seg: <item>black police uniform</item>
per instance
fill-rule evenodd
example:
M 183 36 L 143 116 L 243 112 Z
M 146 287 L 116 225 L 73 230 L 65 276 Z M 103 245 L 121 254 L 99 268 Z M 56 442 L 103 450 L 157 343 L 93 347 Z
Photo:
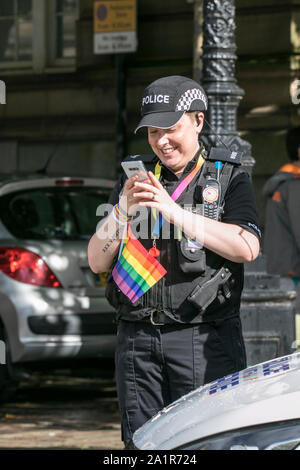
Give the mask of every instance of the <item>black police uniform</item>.
M 107 298 L 117 311 L 118 330 L 116 354 L 116 374 L 119 402 L 122 421 L 122 438 L 125 443 L 129 441 L 134 431 L 166 405 L 201 385 L 246 367 L 246 359 L 239 315 L 240 299 L 243 286 L 243 264 L 228 261 L 208 249 L 188 250 L 184 233 L 180 241 L 174 234 L 175 227 L 170 223 L 170 238 L 157 240 L 157 246 L 160 251 L 159 261 L 168 273 L 134 304 L 119 290 L 109 274 L 107 290 Z M 248 174 L 234 167 L 224 198 L 223 222 L 239 225 L 259 237 L 259 231 L 253 191 Z M 181 206 L 192 205 L 195 209 L 202 201 L 202 191 L 207 169 L 205 162 L 199 173 L 176 201 Z M 170 195 L 176 187 L 196 165 L 199 153 L 188 164 L 179 179 L 168 167 L 162 164 L 160 181 Z M 117 203 L 125 180 L 123 175 L 114 188 L 109 201 L 113 205 Z M 154 156 L 140 157 L 144 162 L 148 170 L 153 171 L 158 158 Z M 151 228 L 147 238 L 139 239 L 147 250 L 152 247 Z

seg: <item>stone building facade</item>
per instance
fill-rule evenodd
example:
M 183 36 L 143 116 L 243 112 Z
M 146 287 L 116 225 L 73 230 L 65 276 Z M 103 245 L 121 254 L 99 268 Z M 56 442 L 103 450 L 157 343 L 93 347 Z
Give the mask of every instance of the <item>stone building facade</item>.
M 50 156 L 49 173 L 92 174 L 111 178 L 116 175 L 117 57 L 113 55 L 94 55 L 93 50 L 93 0 L 2 0 L 0 8 L 0 79 L 6 84 L 6 104 L 0 105 L 0 172 L 31 171 L 41 168 Z M 237 83 L 246 93 L 238 109 L 238 128 L 242 137 L 252 145 L 252 154 L 256 162 L 253 175 L 261 217 L 264 209 L 260 194 L 262 184 L 286 159 L 284 137 L 288 127 L 300 124 L 300 33 L 300 0 L 236 0 Z M 201 81 L 202 11 L 202 0 L 137 0 L 137 22 L 138 48 L 136 53 L 127 54 L 125 60 L 127 133 L 126 152 L 131 153 L 149 152 L 144 134 L 133 136 L 133 130 L 138 119 L 139 98 L 145 85 L 159 76 L 177 74 L 191 76 Z

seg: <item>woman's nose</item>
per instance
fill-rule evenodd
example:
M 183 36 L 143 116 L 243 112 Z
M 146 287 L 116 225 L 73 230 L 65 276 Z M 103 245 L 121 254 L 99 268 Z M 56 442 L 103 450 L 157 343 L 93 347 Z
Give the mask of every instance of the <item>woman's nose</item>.
M 168 142 L 168 137 L 166 132 L 164 131 L 160 131 L 159 136 L 158 134 L 158 139 L 157 143 L 160 145 L 162 145 Z

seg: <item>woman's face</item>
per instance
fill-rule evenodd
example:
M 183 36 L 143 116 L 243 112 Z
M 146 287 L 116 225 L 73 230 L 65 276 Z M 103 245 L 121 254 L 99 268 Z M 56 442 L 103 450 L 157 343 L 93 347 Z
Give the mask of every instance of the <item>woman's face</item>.
M 199 120 L 197 122 L 194 115 L 184 114 L 182 117 L 173 127 L 166 129 L 152 127 L 148 127 L 148 141 L 153 151 L 163 163 L 175 173 L 181 173 L 189 161 L 193 159 L 196 153 L 199 149 L 199 134 L 202 130 L 204 117 L 203 113 L 198 113 Z

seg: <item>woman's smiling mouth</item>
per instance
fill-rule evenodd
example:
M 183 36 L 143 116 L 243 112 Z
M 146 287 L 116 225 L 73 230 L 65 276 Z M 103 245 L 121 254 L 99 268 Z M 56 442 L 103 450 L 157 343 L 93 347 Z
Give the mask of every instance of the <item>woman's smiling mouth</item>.
M 176 149 L 172 147 L 173 148 L 169 148 L 161 149 L 159 150 L 164 154 L 169 154 L 171 153 Z

